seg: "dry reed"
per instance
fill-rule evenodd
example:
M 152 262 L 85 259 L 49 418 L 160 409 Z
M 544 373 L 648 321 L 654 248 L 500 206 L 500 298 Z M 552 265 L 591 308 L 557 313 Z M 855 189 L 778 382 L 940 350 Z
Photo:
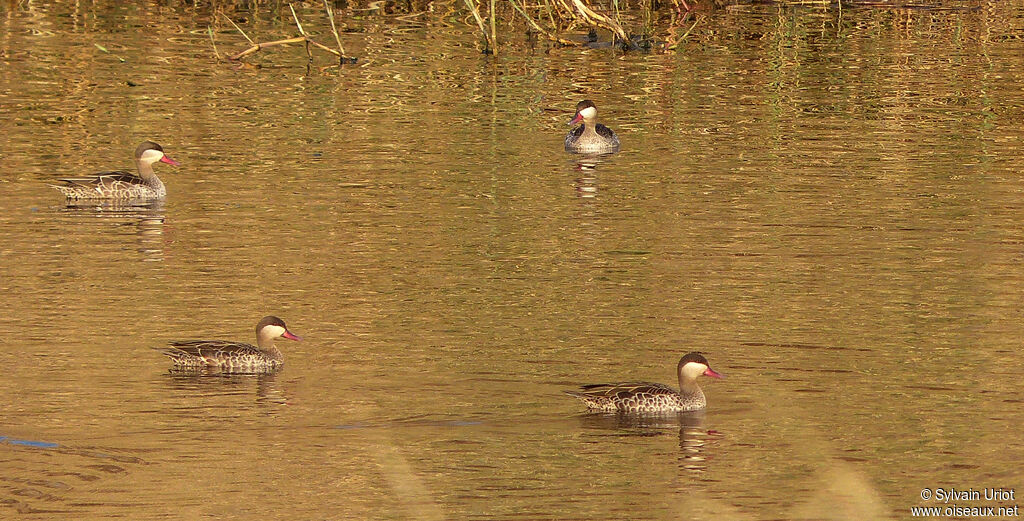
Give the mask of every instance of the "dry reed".
M 332 54 L 338 58 L 339 64 L 354 63 L 356 58 L 346 57 L 339 33 L 335 21 L 333 11 L 328 2 L 324 0 L 324 6 L 330 21 L 331 29 L 338 46 L 337 50 L 331 48 L 316 41 L 306 33 L 292 4 L 288 4 L 291 14 L 299 32 L 299 36 L 267 42 L 256 42 L 245 33 L 235 22 L 225 15 L 224 16 L 242 35 L 250 44 L 249 48 L 234 54 L 226 56 L 229 61 L 236 61 L 269 47 L 299 43 L 304 43 L 308 57 L 311 61 L 313 48 L 319 49 Z M 216 55 L 220 60 L 220 55 L 216 47 L 211 27 L 209 31 Z

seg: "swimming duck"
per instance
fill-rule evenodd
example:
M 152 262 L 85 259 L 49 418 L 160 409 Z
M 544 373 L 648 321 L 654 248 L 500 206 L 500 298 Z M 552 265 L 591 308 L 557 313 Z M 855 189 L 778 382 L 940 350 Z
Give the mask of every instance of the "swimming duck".
M 169 343 L 170 348 L 155 348 L 172 359 L 175 369 L 186 369 L 217 368 L 230 371 L 262 371 L 275 369 L 283 365 L 283 356 L 273 342 L 281 337 L 297 341 L 302 339 L 291 333 L 280 318 L 273 316 L 266 316 L 256 325 L 257 346 L 238 342 L 215 340 L 175 341 Z
M 613 130 L 597 122 L 597 108 L 591 100 L 583 100 L 577 104 L 575 117 L 568 124 L 575 125 L 583 121 L 582 125 L 570 131 L 565 137 L 565 151 L 575 153 L 609 153 L 618 151 L 620 143 L 618 138 Z
M 180 164 L 164 154 L 161 145 L 151 141 L 145 141 L 136 148 L 135 159 L 138 175 L 124 171 L 107 172 L 87 177 L 59 179 L 64 185 L 50 185 L 62 192 L 70 200 L 121 200 L 162 198 L 167 194 L 164 185 L 154 172 L 152 165 L 158 161 L 176 166 Z
M 564 391 L 568 394 L 582 400 L 589 410 L 608 412 L 645 413 L 684 412 L 705 409 L 706 399 L 697 382 L 697 378 L 702 375 L 714 378 L 724 377 L 711 369 L 706 358 L 699 353 L 693 352 L 682 357 L 677 367 L 680 390 L 662 384 L 645 382 L 583 385 L 580 391 Z

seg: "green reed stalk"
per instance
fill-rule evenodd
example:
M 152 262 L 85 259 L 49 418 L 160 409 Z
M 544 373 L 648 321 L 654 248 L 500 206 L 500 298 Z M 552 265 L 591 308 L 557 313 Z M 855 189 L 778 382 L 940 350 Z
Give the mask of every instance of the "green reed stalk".
M 220 55 L 214 38 L 214 34 L 212 28 L 212 26 L 208 26 L 208 34 L 211 40 L 212 46 L 218 61 L 222 61 L 221 55 Z

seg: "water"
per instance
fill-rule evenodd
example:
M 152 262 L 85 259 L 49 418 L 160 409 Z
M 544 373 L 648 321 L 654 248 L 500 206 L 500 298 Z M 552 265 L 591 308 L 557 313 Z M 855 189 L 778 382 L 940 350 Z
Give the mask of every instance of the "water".
M 5 131 L 0 138 L 0 287 L 3 298 L 0 509 L 26 518 L 427 519 L 887 519 L 908 517 L 923 487 L 1016 487 L 1021 494 L 1020 296 L 1024 214 L 1020 172 L 1022 19 L 1013 4 L 981 3 L 970 9 L 792 9 L 754 6 L 707 12 L 679 53 L 635 54 L 556 48 L 510 36 L 499 58 L 481 56 L 472 30 L 442 11 L 411 16 L 348 12 L 345 47 L 361 61 L 339 70 L 320 55 L 307 70 L 301 47 L 263 51 L 246 68 L 215 62 L 206 32 L 211 13 L 189 8 L 29 5 L 3 7 L 0 89 Z M 638 379 L 672 383 L 675 362 L 690 350 L 701 350 L 727 379 L 702 383 L 710 405 L 705 414 L 634 421 L 589 416 L 560 391 L 583 383 Z M 210 377 L 172 375 L 155 347 L 174 339 L 213 338 L 252 341 L 254 324 L 265 314 L 280 315 L 304 342 L 279 342 L 288 363 L 278 375 Z M 129 166 L 131 150 L 144 138 L 160 142 L 182 167 L 156 166 L 170 194 L 163 206 L 131 209 L 68 209 L 46 183 L 58 177 Z M 623 140 L 622 153 L 599 160 L 577 160 L 560 149 L 573 106 L 588 96 Z M 290 18 L 263 12 L 230 14 L 263 40 L 291 36 Z M 244 40 L 220 18 L 217 39 L 221 54 L 245 48 Z M 299 15 L 323 35 L 323 16 L 311 7 Z

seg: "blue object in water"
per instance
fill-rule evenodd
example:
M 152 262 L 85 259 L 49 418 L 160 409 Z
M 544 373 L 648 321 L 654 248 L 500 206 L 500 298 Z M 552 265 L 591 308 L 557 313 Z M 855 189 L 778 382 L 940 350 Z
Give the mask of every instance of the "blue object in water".
M 4 436 L 0 436 L 0 443 L 4 442 L 15 445 L 20 445 L 41 448 L 55 448 L 60 445 L 56 443 L 38 441 L 14 439 Z

